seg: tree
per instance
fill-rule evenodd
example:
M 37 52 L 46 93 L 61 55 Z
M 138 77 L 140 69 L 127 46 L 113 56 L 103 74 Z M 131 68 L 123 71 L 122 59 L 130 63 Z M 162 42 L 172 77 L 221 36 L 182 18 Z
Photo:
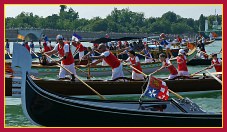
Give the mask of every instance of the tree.
M 169 11 L 165 13 L 164 13 L 161 18 L 165 20 L 171 22 L 169 23 L 173 23 L 177 22 L 177 15 L 173 12 Z
M 222 22 L 222 16 L 220 15 L 215 16 L 213 15 L 205 17 L 201 13 L 199 20 L 195 20 L 191 18 L 184 18 L 170 11 L 165 13 L 160 17 L 154 18 L 155 17 L 145 18 L 144 13 L 131 11 L 129 8 L 126 8 L 119 10 L 116 8 L 108 15 L 104 18 L 96 17 L 90 18 L 92 19 L 79 18 L 79 13 L 72 8 L 64 5 L 60 5 L 60 12 L 57 14 L 53 14 L 48 16 L 44 18 L 36 15 L 30 12 L 22 12 L 14 18 L 10 17 L 5 18 L 6 24 L 6 28 L 33 28 L 31 27 L 40 28 L 45 28 L 58 29 L 71 30 L 92 31 L 115 32 L 130 32 L 155 33 L 159 33 L 163 32 L 168 34 L 169 33 L 178 33 L 176 34 L 191 32 L 197 32 L 204 29 L 205 20 L 207 19 L 209 23 L 209 29 L 211 28 L 213 21 L 217 19 L 218 23 L 221 24 Z
M 202 13 L 199 18 L 199 29 L 200 31 L 204 31 L 205 29 L 205 18 Z
M 60 8 L 60 12 L 64 12 L 65 10 L 66 8 L 67 10 L 67 6 L 65 5 L 61 5 L 59 6 Z

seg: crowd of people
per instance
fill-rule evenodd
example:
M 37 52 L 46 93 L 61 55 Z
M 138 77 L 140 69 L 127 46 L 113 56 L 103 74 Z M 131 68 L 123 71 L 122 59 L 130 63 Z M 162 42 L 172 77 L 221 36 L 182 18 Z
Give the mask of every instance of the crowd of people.
M 59 72 L 59 79 L 65 79 L 67 72 L 63 67 L 67 69 L 76 76 L 76 71 L 75 69 L 74 56 L 79 53 L 79 60 L 91 60 L 91 63 L 88 64 L 88 66 L 95 66 L 102 62 L 103 65 L 109 65 L 112 69 L 112 80 L 124 76 L 122 62 L 126 63 L 132 67 L 132 79 L 137 80 L 143 80 L 144 76 L 142 73 L 142 69 L 141 64 L 139 58 L 135 52 L 132 45 L 130 45 L 126 40 L 123 45 L 122 42 L 118 41 L 116 46 L 116 50 L 114 50 L 110 47 L 114 47 L 113 43 L 94 44 L 92 48 L 91 47 L 85 48 L 82 44 L 78 39 L 72 39 L 71 44 L 69 41 L 65 41 L 63 35 L 57 35 L 56 40 L 57 44 L 53 47 L 51 45 L 51 41 L 46 41 L 43 38 L 43 51 L 41 45 L 41 41 L 39 42 L 40 46 L 40 52 L 45 54 L 49 56 L 58 54 L 59 60 L 62 66 Z M 169 71 L 170 75 L 169 75 L 168 79 L 174 79 L 180 76 L 186 77 L 190 76 L 188 71 L 187 64 L 187 58 L 186 53 L 184 49 L 180 49 L 176 58 L 177 62 L 177 69 L 171 62 L 173 56 L 170 50 L 171 44 L 166 38 L 165 34 L 163 32 L 160 36 L 160 40 L 159 44 L 164 46 L 166 50 L 166 53 L 160 53 L 158 61 L 162 62 L 162 66 L 153 73 L 155 73 L 160 71 L 166 67 Z M 139 53 L 145 57 L 145 63 L 152 63 L 156 61 L 152 55 L 148 46 L 148 44 L 144 43 L 144 47 Z M 210 68 L 214 67 L 218 73 L 222 71 L 222 60 L 217 58 L 217 54 L 212 54 L 212 64 Z M 30 41 L 30 44 L 24 40 L 23 39 L 22 44 L 31 54 L 35 54 L 34 49 L 34 45 L 33 41 Z M 197 40 L 200 51 L 206 53 L 204 44 L 205 40 L 201 34 Z M 46 64 L 51 63 L 51 59 L 43 55 L 42 64 Z M 123 60 L 118 59 L 118 55 L 122 54 L 127 54 L 129 59 Z M 9 43 L 7 38 L 6 40 L 6 50 L 9 54 Z M 123 51 L 115 55 L 111 52 L 120 50 Z M 74 46 L 76 50 L 73 54 L 70 46 Z M 177 41 L 181 42 L 183 40 L 177 35 Z M 89 52 L 85 55 L 83 54 L 86 49 Z M 96 57 L 95 53 L 101 54 Z

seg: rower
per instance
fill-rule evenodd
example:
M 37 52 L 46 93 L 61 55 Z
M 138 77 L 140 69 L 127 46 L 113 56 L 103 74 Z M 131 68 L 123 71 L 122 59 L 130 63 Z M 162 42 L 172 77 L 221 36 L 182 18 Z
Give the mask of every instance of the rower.
M 30 53 L 30 48 L 27 41 L 26 43 L 25 41 L 25 47 Z
M 180 35 L 177 36 L 177 41 L 180 43 L 182 43 L 182 37 L 181 39 Z
M 133 50 L 129 50 L 131 51 L 128 51 L 128 56 L 129 56 L 127 60 L 124 62 L 130 62 L 130 65 L 133 65 L 131 66 L 137 69 L 137 70 L 133 69 L 132 72 L 132 79 L 137 80 L 144 80 L 144 76 L 145 75 L 141 74 L 142 70 L 139 58 L 138 59 L 138 55 L 137 57 L 135 53 Z M 141 72 L 136 71 L 139 70 Z
M 89 58 L 94 59 L 99 59 L 95 62 L 90 64 L 92 66 L 94 66 L 99 63 L 103 61 L 101 60 L 105 60 L 105 61 L 112 69 L 112 79 L 115 79 L 119 77 L 123 77 L 124 75 L 122 70 L 123 68 L 121 63 L 112 52 L 108 50 L 104 44 L 100 44 L 98 48 L 98 49 L 101 54 L 100 56 L 92 56 Z
M 93 51 L 91 47 L 88 47 L 87 49 L 88 53 L 84 56 L 83 55 L 82 59 L 85 59 L 89 57 L 90 59 L 92 56 L 96 56 L 95 55 L 94 49 Z M 92 63 L 96 62 L 98 60 L 92 59 Z
M 44 55 L 42 55 L 41 62 L 39 62 L 43 65 L 47 65 L 51 63 L 51 59 L 47 57 Z M 43 41 L 44 50 L 40 52 L 44 53 L 43 52 L 45 53 L 51 51 L 50 47 L 46 45 L 48 44 L 44 41 L 44 43 Z
M 148 46 L 148 44 L 146 44 L 145 47 L 141 52 L 142 53 L 144 53 L 145 57 L 145 63 L 150 63 L 154 62 L 154 60 L 151 54 L 150 50 Z
M 205 46 L 205 39 L 201 33 L 200 36 L 200 40 L 197 41 L 199 41 L 199 45 L 198 46 L 201 52 L 202 51 L 206 53 Z
M 212 57 L 211 66 L 209 67 L 210 69 L 214 67 L 217 73 L 218 72 L 222 72 L 222 60 L 219 58 L 217 58 L 217 54 L 212 54 Z M 217 77 L 220 78 L 223 76 L 220 74 L 218 74 Z
M 127 43 L 124 45 L 127 47 L 123 48 L 125 50 L 123 51 L 122 52 L 118 54 L 118 56 L 124 54 L 128 54 L 128 51 L 133 50 L 131 46 Z M 127 42 L 127 41 L 126 40 L 126 42 Z
M 178 76 L 178 72 L 174 66 L 172 64 L 165 54 L 161 53 L 159 56 L 159 58 L 162 63 L 162 67 L 157 70 L 154 72 L 152 73 L 155 73 L 165 68 L 167 68 L 169 70 L 170 74 L 168 78 L 169 80 L 173 80 L 174 79 Z
M 122 43 L 123 42 L 119 41 L 117 43 L 117 48 L 118 50 L 122 49 Z
M 162 34 L 164 34 L 163 32 L 160 36 L 161 42 L 160 43 L 162 46 L 163 44 L 166 49 L 166 54 L 168 59 L 170 54 L 171 58 L 175 58 L 174 57 L 170 49 L 171 47 L 171 43 L 169 43 L 166 39 L 165 35 Z
M 10 54 L 10 45 L 8 41 L 8 39 L 6 39 L 6 46 L 5 46 L 7 54 Z
M 182 49 L 180 49 L 177 57 L 178 69 L 178 75 L 181 76 L 189 76 L 188 68 L 187 67 L 187 63 L 186 65 L 187 61 L 187 58 L 185 54 L 185 51 Z
M 61 35 L 57 35 L 56 40 L 58 42 L 55 46 L 53 50 L 46 52 L 44 52 L 48 55 L 52 55 L 53 54 L 58 53 L 61 58 L 58 60 L 62 62 L 61 63 L 62 67 L 60 67 L 59 75 L 59 79 L 65 79 L 65 75 L 68 73 L 65 69 L 61 68 L 64 67 L 67 69 L 76 76 L 76 72 L 75 67 L 73 55 L 72 55 L 69 44 L 63 42 L 63 36 Z
M 33 54 L 34 50 L 34 44 L 32 40 L 31 41 L 29 47 L 30 45 L 30 54 Z
M 79 40 L 77 41 L 72 40 L 75 42 L 72 42 L 72 44 L 75 48 L 76 46 L 76 49 L 74 53 L 78 52 L 79 54 L 79 60 L 81 60 L 84 55 L 84 48 L 82 44 L 81 44 Z

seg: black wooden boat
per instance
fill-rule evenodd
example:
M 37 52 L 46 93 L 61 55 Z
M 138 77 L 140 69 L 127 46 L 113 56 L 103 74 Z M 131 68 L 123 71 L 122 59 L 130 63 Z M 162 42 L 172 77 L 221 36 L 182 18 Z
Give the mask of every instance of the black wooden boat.
M 92 99 L 85 99 L 74 97 L 60 95 L 55 93 L 51 92 L 44 88 L 38 87 L 28 75 L 26 77 L 25 85 L 22 89 L 22 104 L 23 110 L 27 118 L 32 122 L 36 124 L 44 126 L 63 127 L 69 126 L 76 127 L 222 127 L 222 113 L 206 113 L 198 106 L 189 99 L 187 98 L 180 100 L 172 99 L 168 101 L 164 102 L 158 101 L 139 102 L 135 101 L 112 101 L 108 100 L 104 101 Z
M 195 66 L 198 65 L 211 65 L 211 60 L 213 59 L 194 59 L 190 60 L 188 63 L 187 61 L 187 65 Z
M 139 94 L 142 92 L 142 88 L 144 89 L 147 83 L 147 81 L 143 80 L 133 80 L 130 78 L 124 77 L 123 77 L 113 80 L 85 80 L 85 82 L 93 88 L 97 90 L 100 94 L 107 95 L 128 94 Z M 176 92 L 183 92 L 200 91 L 221 90 L 222 90 L 222 88 L 221 84 L 216 81 L 215 79 L 207 77 L 201 76 L 200 77 L 196 77 L 188 79 L 183 79 L 169 80 L 163 79 L 161 80 L 165 81 L 169 88 L 170 89 Z M 53 92 L 65 95 L 93 95 L 94 93 L 90 90 L 82 83 L 77 81 L 63 80 L 47 80 L 38 78 L 34 78 L 33 80 L 35 84 L 36 84 L 41 87 L 43 87 Z M 13 83 L 15 83 L 11 77 L 6 77 L 5 80 L 5 96 L 12 96 L 12 94 L 14 94 L 13 90 L 14 88 Z

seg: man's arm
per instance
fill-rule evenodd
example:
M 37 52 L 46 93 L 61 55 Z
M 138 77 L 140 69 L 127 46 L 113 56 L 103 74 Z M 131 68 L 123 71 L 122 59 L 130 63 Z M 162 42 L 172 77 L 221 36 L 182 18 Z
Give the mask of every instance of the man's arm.
M 89 64 L 92 66 L 96 66 L 98 63 L 102 62 L 103 59 L 99 59 L 93 63 Z
M 99 55 L 101 56 L 93 56 L 89 58 L 96 59 L 102 59 L 106 57 L 103 55 Z
M 44 53 L 46 54 L 50 56 L 50 55 L 55 54 L 58 52 L 59 51 L 57 51 L 53 49 L 53 50 L 46 52 Z

